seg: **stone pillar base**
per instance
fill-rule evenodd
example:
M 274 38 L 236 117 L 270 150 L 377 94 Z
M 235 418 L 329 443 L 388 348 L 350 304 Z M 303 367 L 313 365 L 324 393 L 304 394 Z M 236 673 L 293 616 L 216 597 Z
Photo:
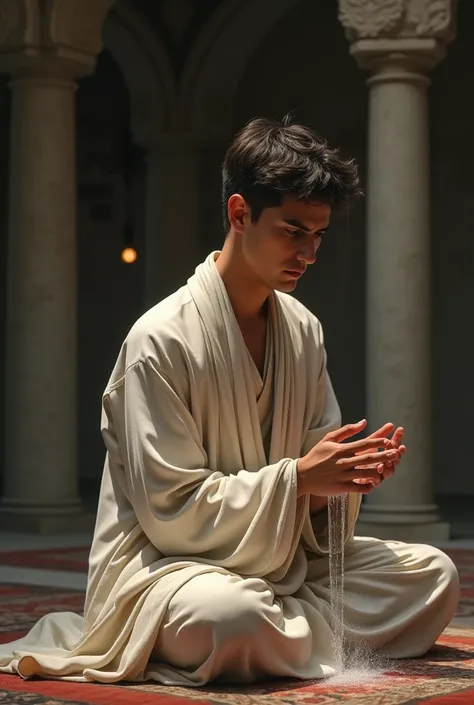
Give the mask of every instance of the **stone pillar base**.
M 21 513 L 6 507 L 0 507 L 0 530 L 24 533 L 46 534 L 69 533 L 92 533 L 95 525 L 96 514 L 92 512 L 82 510 L 68 513 L 28 512 Z
M 410 543 L 425 543 L 430 544 L 449 540 L 450 534 L 450 528 L 449 523 L 441 521 L 434 521 L 426 523 L 384 523 L 372 521 L 366 521 L 362 516 L 355 526 L 355 536 L 369 536 L 385 540 L 392 540 Z

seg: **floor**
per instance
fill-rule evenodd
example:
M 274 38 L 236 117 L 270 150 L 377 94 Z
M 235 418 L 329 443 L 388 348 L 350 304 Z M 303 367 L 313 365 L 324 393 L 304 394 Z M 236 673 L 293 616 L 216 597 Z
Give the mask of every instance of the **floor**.
M 9 583 L 48 586 L 85 590 L 86 586 L 87 576 L 83 573 L 28 568 L 0 565 L 0 583 Z M 0 531 L 0 550 L 5 551 L 13 551 L 88 546 L 91 542 L 91 534 L 62 534 L 42 535 L 13 533 Z
M 87 575 L 75 572 L 34 569 L 0 565 L 0 583 L 35 585 L 85 590 Z M 0 531 L 0 550 L 5 551 L 12 550 L 12 551 L 87 546 L 91 541 L 91 534 L 43 535 L 37 535 L 14 533 Z M 435 544 L 442 549 L 448 547 L 470 549 L 474 550 L 474 538 L 469 538 L 455 540 L 445 543 Z M 474 616 L 453 619 L 452 626 L 464 628 L 474 628 Z

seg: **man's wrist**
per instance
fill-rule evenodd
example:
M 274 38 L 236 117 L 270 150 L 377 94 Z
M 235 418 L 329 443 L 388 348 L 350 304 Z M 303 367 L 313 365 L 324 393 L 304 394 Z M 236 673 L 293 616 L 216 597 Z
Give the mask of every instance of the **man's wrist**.
M 304 458 L 299 458 L 296 462 L 297 489 L 297 496 L 298 498 L 307 494 L 309 494 L 309 489 L 307 485 L 307 475 L 306 470 L 304 466 Z

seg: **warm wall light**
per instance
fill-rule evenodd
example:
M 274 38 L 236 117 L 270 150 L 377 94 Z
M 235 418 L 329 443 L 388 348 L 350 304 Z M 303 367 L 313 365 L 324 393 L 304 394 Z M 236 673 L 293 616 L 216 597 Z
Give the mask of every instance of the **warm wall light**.
M 137 251 L 132 247 L 127 247 L 122 250 L 121 257 L 122 261 L 127 264 L 133 264 L 137 259 Z

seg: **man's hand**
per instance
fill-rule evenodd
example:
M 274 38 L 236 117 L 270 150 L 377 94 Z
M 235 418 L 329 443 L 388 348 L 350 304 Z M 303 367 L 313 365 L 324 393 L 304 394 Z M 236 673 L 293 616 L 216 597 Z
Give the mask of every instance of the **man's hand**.
M 393 447 L 393 441 L 375 434 L 368 438 L 348 443 L 342 442 L 361 432 L 367 426 L 367 420 L 355 424 L 349 424 L 340 429 L 329 433 L 302 458 L 298 462 L 298 495 L 308 494 L 324 497 L 337 494 L 352 493 L 367 494 L 380 479 L 379 467 L 385 467 L 386 462 L 394 462 L 398 460 L 399 450 Z M 388 450 L 377 451 L 380 446 Z M 354 480 L 364 480 L 369 482 L 354 482 Z
M 385 447 L 391 447 L 397 450 L 399 454 L 395 460 L 381 463 L 377 466 L 379 477 L 375 482 L 371 479 L 355 479 L 354 481 L 359 484 L 371 484 L 375 486 L 379 484 L 393 475 L 395 470 L 406 450 L 406 446 L 401 444 L 404 436 L 404 431 L 403 427 L 398 427 L 394 432 L 394 425 L 390 423 L 386 423 L 367 438 L 378 438 L 390 441 L 391 445 L 387 446 L 385 442 Z M 388 438 L 393 431 L 392 439 Z

